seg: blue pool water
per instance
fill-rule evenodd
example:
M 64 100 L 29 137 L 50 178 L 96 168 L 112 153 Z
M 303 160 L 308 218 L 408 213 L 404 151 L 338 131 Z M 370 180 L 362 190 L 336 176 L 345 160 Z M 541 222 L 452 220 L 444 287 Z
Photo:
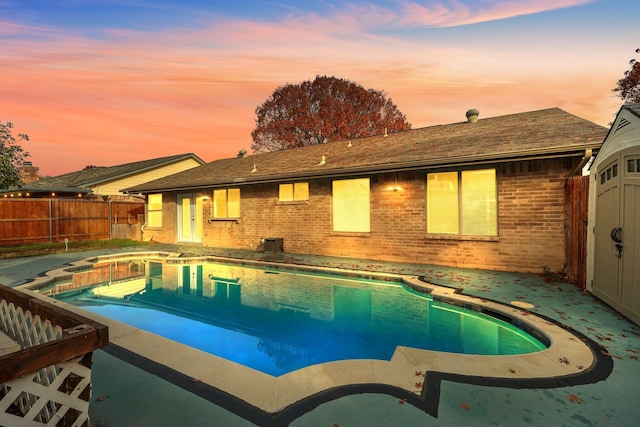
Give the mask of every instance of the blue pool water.
M 490 316 L 432 300 L 430 296 L 408 290 L 398 282 L 367 280 L 288 271 L 280 271 L 215 263 L 171 265 L 162 260 L 132 260 L 97 264 L 92 270 L 74 273 L 73 281 L 49 291 L 56 297 L 85 309 L 171 339 L 275 376 L 318 363 L 349 359 L 374 359 L 389 360 L 397 346 L 470 354 L 519 354 L 540 351 L 546 346 L 520 329 Z

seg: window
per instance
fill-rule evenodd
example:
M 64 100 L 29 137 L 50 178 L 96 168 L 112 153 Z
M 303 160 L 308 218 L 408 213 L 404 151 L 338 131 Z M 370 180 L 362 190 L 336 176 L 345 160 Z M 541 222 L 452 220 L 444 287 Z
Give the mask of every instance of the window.
M 458 172 L 440 173 L 428 174 L 427 179 L 427 196 L 428 224 L 427 231 L 430 233 L 447 233 L 458 234 L 459 230 L 458 211 L 459 211 L 458 182 Z
M 601 185 L 617 177 L 618 173 L 618 167 L 617 163 L 615 163 L 609 167 L 604 171 L 600 174 L 600 183 Z
M 153 228 L 157 228 L 162 227 L 162 194 L 149 194 L 147 200 L 147 227 Z
M 477 170 L 431 173 L 427 174 L 427 233 L 438 234 L 447 234 L 493 236 L 497 236 L 497 205 L 496 174 L 495 169 L 487 169 L 483 170 Z
M 309 200 L 309 186 L 308 182 L 298 182 L 300 183 L 284 184 L 279 184 L 279 201 L 283 202 L 298 201 L 304 201 Z
M 627 171 L 629 174 L 640 173 L 640 158 L 628 158 L 627 161 Z
M 222 219 L 227 218 L 240 218 L 240 189 L 236 188 L 232 188 L 230 189 L 220 189 L 214 190 L 213 197 L 213 217 Z
M 370 180 L 367 178 L 355 179 L 333 181 L 332 205 L 333 231 L 340 232 L 370 232 Z

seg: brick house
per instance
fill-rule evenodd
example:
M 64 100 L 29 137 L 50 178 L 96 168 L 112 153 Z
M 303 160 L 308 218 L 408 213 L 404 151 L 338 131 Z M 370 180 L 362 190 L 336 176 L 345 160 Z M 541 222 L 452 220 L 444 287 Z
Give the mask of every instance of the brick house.
M 540 271 L 543 265 L 556 272 L 565 266 L 565 178 L 580 173 L 580 167 L 601 144 L 608 129 L 556 108 L 477 120 L 477 110 L 469 110 L 466 121 L 347 141 L 339 141 L 282 151 L 217 160 L 184 172 L 128 188 L 127 192 L 147 194 L 145 239 L 169 243 L 189 242 L 216 247 L 258 249 L 266 237 L 270 243 L 282 241 L 287 252 L 515 271 Z

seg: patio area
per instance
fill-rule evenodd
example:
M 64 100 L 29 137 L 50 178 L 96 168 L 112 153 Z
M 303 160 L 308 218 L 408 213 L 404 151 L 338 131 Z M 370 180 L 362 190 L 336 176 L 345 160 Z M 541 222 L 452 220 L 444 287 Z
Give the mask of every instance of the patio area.
M 463 378 L 443 378 L 438 385 L 437 418 L 400 397 L 375 392 L 329 393 L 322 403 L 308 402 L 280 417 L 261 417 L 243 412 L 243 407 L 225 399 L 197 381 L 168 373 L 116 348 L 95 351 L 92 372 L 93 392 L 89 411 L 93 426 L 211 426 L 280 425 L 303 426 L 315 425 L 338 426 L 439 425 L 450 426 L 466 424 L 507 426 L 528 425 L 558 425 L 613 426 L 635 424 L 640 412 L 634 397 L 640 392 L 640 328 L 574 285 L 552 281 L 543 275 L 448 268 L 423 264 L 406 264 L 282 253 L 265 253 L 176 245 L 148 245 L 137 249 L 147 251 L 167 251 L 198 255 L 211 255 L 326 267 L 425 276 L 433 283 L 462 288 L 464 294 L 504 303 L 525 301 L 534 305 L 531 311 L 566 325 L 602 346 L 603 355 L 613 361 L 613 370 L 605 380 L 583 385 L 558 385 L 553 388 L 527 388 L 526 384 L 516 383 L 506 387 L 497 387 L 478 381 L 468 381 Z M 15 287 L 45 272 L 82 258 L 115 253 L 114 249 L 79 253 L 67 253 L 38 257 L 0 260 L 0 284 Z M 251 378 L 241 379 L 250 387 Z M 212 402 L 223 402 L 225 407 Z

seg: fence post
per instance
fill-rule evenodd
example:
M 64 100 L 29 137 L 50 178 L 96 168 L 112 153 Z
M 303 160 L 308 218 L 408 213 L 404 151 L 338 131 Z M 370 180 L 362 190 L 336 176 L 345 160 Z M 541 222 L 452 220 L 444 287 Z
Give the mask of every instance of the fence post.
M 108 201 L 109 205 L 109 233 L 110 231 L 109 237 L 110 235 L 109 239 L 112 240 L 113 238 L 113 227 L 114 227 L 112 219 L 113 211 L 112 199 Z
M 53 234 L 52 214 L 52 199 L 49 199 L 48 201 L 49 225 L 49 243 L 52 243 L 53 239 L 52 233 Z
M 59 200 L 55 198 L 55 210 L 56 222 L 55 233 L 56 239 L 59 238 L 60 232 L 60 219 L 59 204 Z

